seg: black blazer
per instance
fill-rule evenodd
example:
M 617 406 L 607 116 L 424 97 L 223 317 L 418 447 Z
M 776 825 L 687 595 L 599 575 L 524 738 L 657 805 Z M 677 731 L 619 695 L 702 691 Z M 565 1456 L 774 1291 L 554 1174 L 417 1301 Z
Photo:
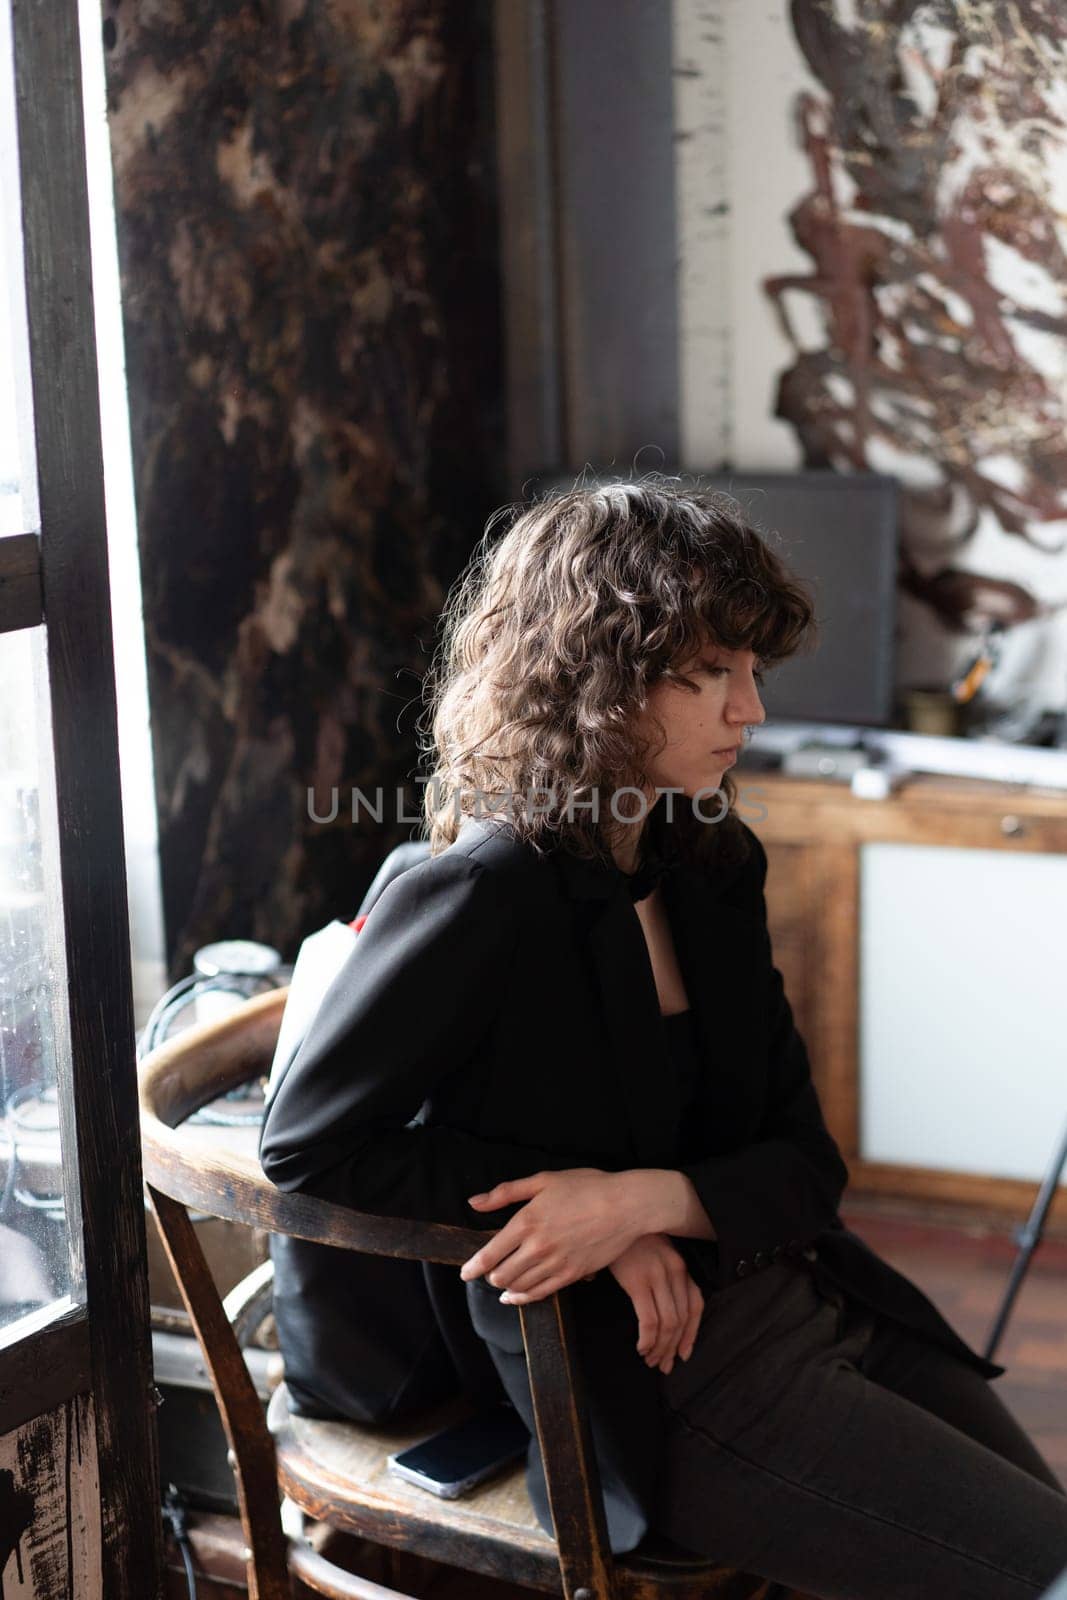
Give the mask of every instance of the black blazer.
M 677 1167 L 689 1175 L 715 1228 L 717 1241 L 674 1240 L 709 1293 L 788 1254 L 806 1253 L 812 1270 L 866 1304 L 953 1351 L 988 1377 L 1004 1372 L 965 1344 L 921 1291 L 843 1226 L 836 1211 L 849 1174 L 821 1114 L 804 1045 L 773 961 L 764 898 L 767 854 L 748 827 L 749 857 L 728 870 L 697 868 L 673 854 L 661 883 L 677 953 L 707 1063 L 701 1101 L 702 1155 L 679 1162 L 679 1091 L 662 1047 L 658 998 L 643 932 L 622 873 L 557 849 L 540 854 L 497 819 L 467 818 L 451 847 L 410 867 L 387 884 L 268 1107 L 261 1140 L 261 1162 L 271 1182 L 370 1212 L 478 1228 L 501 1227 L 520 1206 L 476 1213 L 466 1198 L 507 1179 L 571 1167 Z M 626 1294 L 607 1270 L 570 1288 L 612 1550 L 631 1550 L 654 1522 L 662 1423 L 659 1374 L 637 1355 L 637 1318 Z M 481 1279 L 463 1285 L 455 1267 L 425 1264 L 435 1315 L 452 1350 L 466 1343 L 469 1371 L 489 1353 L 500 1383 L 535 1432 L 518 1315 Z M 540 1523 L 553 1531 L 536 1436 L 532 1437 L 526 1478 Z

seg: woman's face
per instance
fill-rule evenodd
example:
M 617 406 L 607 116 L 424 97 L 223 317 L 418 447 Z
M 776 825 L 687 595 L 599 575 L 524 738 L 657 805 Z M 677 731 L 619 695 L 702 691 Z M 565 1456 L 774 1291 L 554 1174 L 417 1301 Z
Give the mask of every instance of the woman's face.
M 710 793 L 720 785 L 724 775 L 734 763 L 745 727 L 762 723 L 766 715 L 756 686 L 762 681 L 758 657 L 750 650 L 729 650 L 709 642 L 682 670 L 699 686 L 696 690 L 665 681 L 652 686 L 639 727 L 652 740 L 652 752 L 645 765 L 648 784 L 656 789 L 678 788 L 690 799 L 700 790 Z

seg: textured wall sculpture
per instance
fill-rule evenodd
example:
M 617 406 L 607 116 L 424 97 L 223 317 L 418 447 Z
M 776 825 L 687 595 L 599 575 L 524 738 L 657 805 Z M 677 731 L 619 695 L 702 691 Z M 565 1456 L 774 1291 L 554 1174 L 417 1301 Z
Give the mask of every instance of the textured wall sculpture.
M 1020 632 L 1015 657 L 1019 694 L 1062 707 L 1067 683 L 1067 203 L 1067 11 L 1050 0 L 895 0 L 792 0 L 795 36 L 822 92 L 800 94 L 794 108 L 813 183 L 790 215 L 793 236 L 812 262 L 812 272 L 773 277 L 765 285 L 796 355 L 779 385 L 777 414 L 795 426 L 808 464 L 895 472 L 904 485 L 902 586 L 917 604 L 911 628 L 926 626 L 942 639 L 945 669 L 970 645 L 963 637 L 993 620 Z

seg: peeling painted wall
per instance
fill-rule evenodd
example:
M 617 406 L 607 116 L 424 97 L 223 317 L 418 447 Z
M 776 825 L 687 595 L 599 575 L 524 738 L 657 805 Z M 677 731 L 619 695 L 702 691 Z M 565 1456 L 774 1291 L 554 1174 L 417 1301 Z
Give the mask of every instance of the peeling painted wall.
M 727 284 L 721 315 L 728 343 L 729 460 L 740 469 L 782 470 L 801 465 L 893 471 L 903 483 L 899 685 L 945 685 L 973 652 L 976 628 L 996 618 L 1007 627 L 1002 663 L 988 688 L 1003 704 L 1058 709 L 1067 704 L 1067 220 L 1067 13 L 1045 0 L 977 0 L 963 8 L 946 0 L 913 0 L 888 8 L 878 0 L 725 0 L 718 44 L 706 28 L 692 52 L 698 71 L 723 82 L 729 229 L 716 259 Z M 675 13 L 696 18 L 702 0 L 678 0 Z M 703 192 L 715 199 L 722 185 L 712 171 Z M 691 184 L 690 219 L 701 192 Z M 714 462 L 713 447 L 696 464 Z
M 680 0 L 673 9 L 672 49 L 678 280 L 680 459 L 685 464 L 717 465 L 733 454 L 733 423 L 731 415 L 729 285 L 730 195 L 727 130 L 729 117 L 727 39 L 729 0 Z
M 0 1593 L 4 1600 L 102 1600 L 100 1502 L 92 1396 L 82 1395 L 0 1438 Z

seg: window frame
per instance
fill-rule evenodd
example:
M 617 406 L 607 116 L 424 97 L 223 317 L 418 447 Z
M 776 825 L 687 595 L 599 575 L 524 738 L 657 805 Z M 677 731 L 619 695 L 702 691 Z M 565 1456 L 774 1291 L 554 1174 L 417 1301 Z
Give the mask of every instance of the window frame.
M 71 0 L 12 0 L 10 8 L 30 395 L 18 394 L 20 418 L 30 400 L 39 530 L 0 537 L 0 632 L 44 626 L 52 715 L 53 838 L 58 838 L 58 859 L 47 863 L 48 891 L 66 968 L 67 1004 L 57 1006 L 57 1079 L 65 1173 L 68 1226 L 84 1284 L 84 1301 L 44 1308 L 0 1334 L 0 1436 L 80 1394 L 93 1394 L 101 1506 L 102 1592 L 113 1600 L 158 1594 L 162 1557 L 144 1209 L 136 1084 L 136 1055 L 91 263 L 78 10 Z

